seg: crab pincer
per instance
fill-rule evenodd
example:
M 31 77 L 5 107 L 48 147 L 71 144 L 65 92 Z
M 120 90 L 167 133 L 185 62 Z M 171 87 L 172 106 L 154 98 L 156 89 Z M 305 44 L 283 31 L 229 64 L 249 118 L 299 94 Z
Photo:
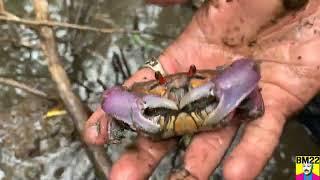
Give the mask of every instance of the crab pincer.
M 119 86 L 115 86 L 108 90 L 104 94 L 104 98 L 102 104 L 103 110 L 113 117 L 122 122 L 133 130 L 138 131 L 144 131 L 151 134 L 156 134 L 160 132 L 160 126 L 158 122 L 160 118 L 160 115 L 155 116 L 151 117 L 146 114 L 149 108 L 162 108 L 169 109 L 175 111 L 179 110 L 176 103 L 168 99 L 164 98 L 154 95 L 143 95 L 136 93 L 127 91 L 124 87 Z
M 246 104 L 251 105 L 248 111 L 252 111 L 251 115 L 253 116 L 254 111 L 258 111 L 257 114 L 264 110 L 262 98 L 260 92 L 256 91 L 260 77 L 259 69 L 257 65 L 254 61 L 247 59 L 242 59 L 235 61 L 232 65 L 228 67 L 206 84 L 197 88 L 193 89 L 186 94 L 180 102 L 179 107 L 182 110 L 185 106 L 201 99 L 206 99 L 210 97 L 217 99 L 214 107 L 213 105 L 209 110 L 207 119 L 204 122 L 203 126 L 213 126 L 217 124 L 226 119 L 228 115 L 234 115 L 233 111 L 246 99 Z M 231 117 L 227 118 L 230 119 Z

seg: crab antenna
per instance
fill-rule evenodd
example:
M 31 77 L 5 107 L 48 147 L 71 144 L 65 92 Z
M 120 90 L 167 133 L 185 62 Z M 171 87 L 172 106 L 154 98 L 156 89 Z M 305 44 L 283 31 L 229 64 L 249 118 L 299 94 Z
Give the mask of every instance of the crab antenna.
M 191 77 L 196 73 L 196 66 L 195 65 L 191 65 L 188 72 L 188 76 Z
M 157 72 L 156 70 L 155 75 L 156 80 L 158 80 L 160 85 L 162 85 L 166 83 L 166 80 L 158 70 Z

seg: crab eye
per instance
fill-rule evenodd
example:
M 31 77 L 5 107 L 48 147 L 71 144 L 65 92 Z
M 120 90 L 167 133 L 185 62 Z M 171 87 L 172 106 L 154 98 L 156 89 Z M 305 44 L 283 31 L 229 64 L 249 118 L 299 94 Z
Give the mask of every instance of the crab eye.
M 190 77 L 194 76 L 197 70 L 196 71 L 196 66 L 195 65 L 191 65 L 188 72 L 188 77 Z

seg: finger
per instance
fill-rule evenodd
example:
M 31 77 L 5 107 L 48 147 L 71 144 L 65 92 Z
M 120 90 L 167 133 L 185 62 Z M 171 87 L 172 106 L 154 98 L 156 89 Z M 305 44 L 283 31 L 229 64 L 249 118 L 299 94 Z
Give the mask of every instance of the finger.
M 283 127 L 285 123 L 285 117 L 284 112 L 286 108 L 283 104 L 283 102 L 289 101 L 290 97 L 282 95 L 278 95 L 282 93 L 274 91 L 272 93 L 277 93 L 279 98 L 272 98 L 272 96 L 263 96 L 270 98 L 265 98 L 265 113 L 263 117 L 254 121 L 250 122 L 246 127 L 244 132 L 244 136 L 242 137 L 240 142 L 232 152 L 227 158 L 223 164 L 223 174 L 226 179 L 237 179 L 240 177 L 244 179 L 254 179 L 263 169 L 268 160 L 270 159 L 274 150 L 278 144 L 282 131 Z M 269 87 L 264 87 L 263 91 L 271 93 L 273 91 Z
M 217 131 L 201 133 L 194 137 L 185 154 L 184 161 L 184 169 L 188 172 L 184 178 L 192 177 L 196 179 L 208 179 L 213 170 L 214 170 L 221 160 L 226 151 L 230 144 L 239 126 L 233 125 L 235 126 L 229 126 L 225 128 L 221 129 Z M 184 171 L 176 173 L 174 176 L 177 176 Z
M 190 0 L 146 0 L 144 1 L 148 4 L 155 4 L 163 6 L 166 6 L 178 4 L 183 4 L 188 2 Z
M 125 81 L 123 85 L 127 87 L 131 87 L 134 83 L 147 81 L 155 79 L 155 72 L 149 68 L 143 68 L 145 69 L 141 69 L 141 70 L 136 72 L 131 78 L 126 81 Z
M 115 164 L 112 168 L 110 176 L 110 179 L 115 180 L 122 180 L 127 179 L 134 180 L 147 179 L 158 164 L 163 156 L 175 145 L 175 140 L 164 141 L 158 142 L 153 142 L 148 139 L 143 137 L 139 137 L 137 141 L 136 149 L 129 150 L 124 154 L 120 158 Z
M 223 176 L 227 179 L 237 179 L 240 177 L 244 179 L 254 179 L 263 169 L 268 160 L 270 159 L 274 150 L 279 142 L 279 140 L 281 133 L 282 125 L 278 123 L 278 119 L 276 119 L 267 115 L 263 120 L 255 122 L 250 123 L 247 127 L 244 136 L 241 140 L 240 144 L 235 148 L 231 154 L 224 163 L 223 168 Z M 274 125 L 278 126 L 280 127 L 274 127 Z M 270 121 L 267 123 L 264 121 Z
M 98 108 L 90 117 L 86 122 L 85 124 L 85 128 L 83 133 L 83 137 L 86 143 L 91 144 L 101 145 L 107 142 L 108 138 L 107 140 L 108 134 L 107 135 L 108 130 L 107 127 L 108 121 L 103 110 L 100 108 Z

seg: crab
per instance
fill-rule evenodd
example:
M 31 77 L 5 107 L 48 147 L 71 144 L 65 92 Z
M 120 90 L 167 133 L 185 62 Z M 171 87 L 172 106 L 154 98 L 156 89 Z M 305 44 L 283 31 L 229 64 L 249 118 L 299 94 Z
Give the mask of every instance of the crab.
M 186 135 L 191 135 L 203 131 L 208 131 L 221 128 L 240 119 L 253 120 L 263 115 L 264 111 L 264 105 L 258 84 L 261 77 L 258 63 L 251 59 L 239 59 L 228 65 L 223 66 L 212 70 L 197 70 L 194 65 L 190 66 L 189 71 L 170 75 L 164 77 L 159 72 L 155 72 L 155 80 L 145 82 L 135 83 L 130 89 L 123 86 L 115 86 L 105 91 L 103 95 L 102 108 L 106 114 L 113 118 L 109 122 L 108 132 L 110 141 L 117 142 L 122 138 L 122 130 L 128 129 L 157 140 Z M 235 116 L 240 116 L 240 118 L 235 118 Z

